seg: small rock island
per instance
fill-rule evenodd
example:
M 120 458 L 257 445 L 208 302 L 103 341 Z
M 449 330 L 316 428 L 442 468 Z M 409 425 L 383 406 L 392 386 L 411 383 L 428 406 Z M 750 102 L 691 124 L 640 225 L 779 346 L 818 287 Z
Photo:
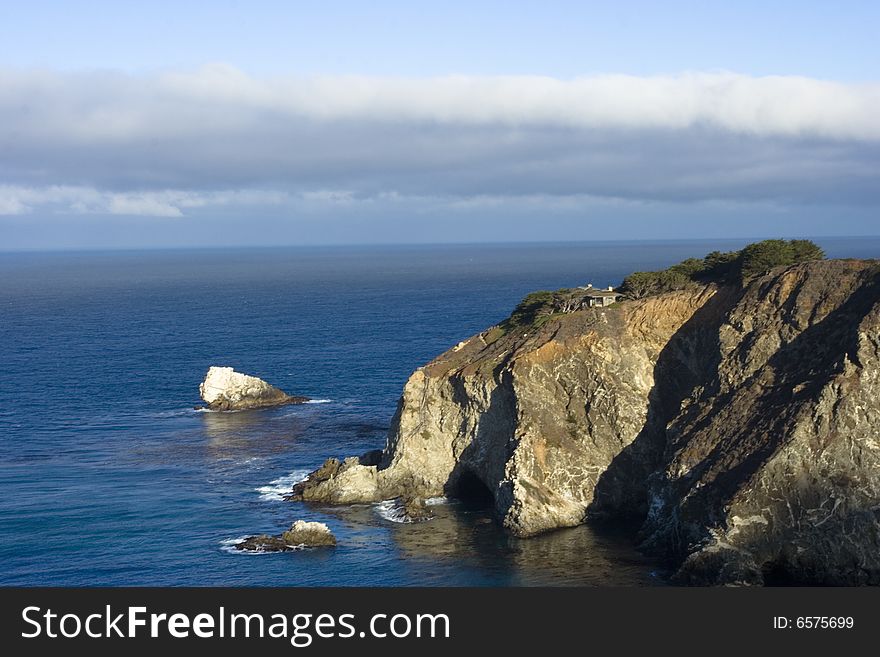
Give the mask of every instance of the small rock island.
M 235 549 L 248 552 L 284 552 L 306 548 L 329 547 L 336 547 L 336 539 L 332 532 L 326 524 L 319 522 L 312 522 L 296 520 L 288 530 L 277 536 L 261 535 L 249 537 L 236 545 Z
M 308 401 L 308 397 L 292 396 L 258 378 L 237 372 L 231 367 L 211 366 L 199 388 L 201 398 L 207 403 L 209 409 L 223 411 L 253 409 L 288 404 L 296 404 Z

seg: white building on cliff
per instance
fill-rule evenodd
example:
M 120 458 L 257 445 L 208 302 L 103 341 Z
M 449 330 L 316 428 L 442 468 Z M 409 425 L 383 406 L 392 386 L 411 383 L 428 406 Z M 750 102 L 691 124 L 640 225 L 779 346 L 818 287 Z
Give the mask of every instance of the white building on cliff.
M 585 286 L 578 288 L 585 291 L 585 296 L 589 298 L 589 307 L 605 307 L 614 304 L 623 294 L 615 292 L 613 287 L 610 286 L 606 289 L 594 288 L 591 283 Z

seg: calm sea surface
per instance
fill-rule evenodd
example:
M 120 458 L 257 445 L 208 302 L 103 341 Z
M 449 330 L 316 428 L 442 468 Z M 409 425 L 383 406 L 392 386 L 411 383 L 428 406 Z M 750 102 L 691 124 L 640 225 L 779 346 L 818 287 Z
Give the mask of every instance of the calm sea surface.
M 743 241 L 274 249 L 30 254 L 0 254 L 0 585 L 662 585 L 662 574 L 624 539 L 581 527 L 526 540 L 508 537 L 491 521 L 487 510 L 452 502 L 435 506 L 436 520 L 418 525 L 389 522 L 386 505 L 328 508 L 281 502 L 279 493 L 331 455 L 348 456 L 381 446 L 401 388 L 412 370 L 464 338 L 500 320 L 530 291 L 582 284 L 613 285 L 632 270 L 658 268 L 711 250 L 741 248 Z M 198 387 L 209 365 L 229 365 L 321 403 L 237 413 L 197 413 Z M 337 549 L 254 555 L 232 553 L 230 543 L 247 534 L 281 532 L 296 518 L 326 521 L 339 538 Z M 880 257 L 880 238 L 816 240 L 834 257 Z

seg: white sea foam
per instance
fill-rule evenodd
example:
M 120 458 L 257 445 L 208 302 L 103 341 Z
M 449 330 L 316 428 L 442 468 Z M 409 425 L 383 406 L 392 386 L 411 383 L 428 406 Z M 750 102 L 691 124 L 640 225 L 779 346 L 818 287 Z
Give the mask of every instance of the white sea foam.
M 274 479 L 266 485 L 256 488 L 256 492 L 260 493 L 260 499 L 267 501 L 282 501 L 284 496 L 290 493 L 294 484 L 304 481 L 311 471 L 307 469 L 298 469 L 287 475 Z
M 308 404 L 319 404 L 330 403 L 334 400 L 328 399 L 311 399 L 303 403 Z
M 412 521 L 406 514 L 403 505 L 397 500 L 392 499 L 383 501 L 375 505 L 375 509 L 379 516 L 386 520 L 396 523 L 411 523 Z
M 406 514 L 405 507 L 402 501 L 398 498 L 381 501 L 375 504 L 374 508 L 377 514 L 384 519 L 394 523 L 407 524 L 416 522 Z M 448 498 L 440 496 L 440 497 L 425 498 L 424 505 L 431 506 L 442 505 L 448 503 Z
M 221 551 L 232 554 L 243 554 L 248 552 L 237 550 L 234 548 L 248 538 L 248 536 L 240 536 L 242 537 L 231 538 L 220 541 Z
M 242 537 L 231 538 L 220 541 L 220 550 L 228 554 L 245 555 L 278 554 L 278 550 L 240 550 L 236 547 L 251 536 L 240 536 Z M 288 551 L 299 551 L 309 549 L 303 544 L 288 547 Z
M 181 417 L 187 415 L 195 410 L 193 407 L 187 407 L 185 408 L 179 408 L 171 410 L 149 412 L 145 413 L 133 413 L 133 415 L 150 417 L 155 418 Z

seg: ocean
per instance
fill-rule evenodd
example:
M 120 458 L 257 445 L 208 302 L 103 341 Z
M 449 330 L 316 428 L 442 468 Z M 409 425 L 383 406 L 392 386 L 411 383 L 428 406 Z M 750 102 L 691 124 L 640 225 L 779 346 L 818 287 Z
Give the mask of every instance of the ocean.
M 684 258 L 744 246 L 745 240 L 711 241 L 240 249 L 0 254 L 0 585 L 196 585 L 353 586 L 663 585 L 663 569 L 636 551 L 628 536 L 583 526 L 524 540 L 505 535 L 484 507 L 437 499 L 435 520 L 416 524 L 398 523 L 390 503 L 333 508 L 281 501 L 282 492 L 329 456 L 356 455 L 381 446 L 403 385 L 411 371 L 459 341 L 499 321 L 530 291 L 587 284 L 615 285 L 630 271 L 665 267 Z M 210 365 L 228 365 L 315 401 L 304 405 L 235 413 L 197 412 L 198 386 Z M 279 533 L 299 518 L 326 522 L 338 537 L 339 547 L 274 554 L 239 554 L 230 546 L 244 535 Z M 880 257 L 880 238 L 817 238 L 831 257 Z

